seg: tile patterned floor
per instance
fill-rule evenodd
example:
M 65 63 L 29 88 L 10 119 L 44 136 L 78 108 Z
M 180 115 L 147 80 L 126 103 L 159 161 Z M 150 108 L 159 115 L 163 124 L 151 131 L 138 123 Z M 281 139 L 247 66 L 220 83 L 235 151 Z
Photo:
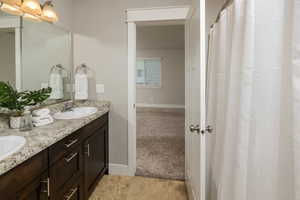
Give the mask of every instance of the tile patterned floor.
M 154 110 L 145 110 L 137 109 L 137 168 L 136 175 L 140 176 L 178 180 L 184 180 L 184 125 L 184 114 L 183 110 L 179 111 L 161 110 L 158 109 Z
M 187 196 L 184 182 L 180 181 L 174 181 L 163 179 L 148 178 L 142 177 L 110 176 L 104 176 L 89 199 L 90 200 L 188 200 Z

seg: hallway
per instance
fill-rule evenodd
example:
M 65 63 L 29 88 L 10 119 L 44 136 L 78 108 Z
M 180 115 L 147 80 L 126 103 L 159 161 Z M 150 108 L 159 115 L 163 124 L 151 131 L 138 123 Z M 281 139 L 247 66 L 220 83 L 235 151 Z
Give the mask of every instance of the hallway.
M 159 109 L 137 108 L 137 168 L 136 175 L 140 176 L 169 179 L 178 180 L 184 180 L 184 169 L 185 163 L 184 150 L 184 125 L 185 121 L 183 108 L 179 110 L 175 109 Z

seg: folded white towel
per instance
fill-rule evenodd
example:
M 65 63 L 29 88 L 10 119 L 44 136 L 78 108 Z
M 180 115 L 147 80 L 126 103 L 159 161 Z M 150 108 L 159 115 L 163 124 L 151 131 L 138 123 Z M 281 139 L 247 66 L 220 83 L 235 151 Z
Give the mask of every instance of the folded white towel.
M 32 113 L 33 116 L 48 116 L 50 114 L 50 110 L 47 108 L 42 109 L 34 110 Z
M 87 100 L 88 98 L 88 78 L 87 74 L 79 73 L 78 72 L 75 76 L 75 99 L 78 100 Z
M 52 90 L 51 94 L 49 98 L 52 99 L 63 99 L 64 95 L 63 94 L 63 78 L 61 74 L 57 73 L 54 73 L 50 74 L 49 86 L 53 89 Z
M 53 120 L 52 116 L 48 115 L 46 116 L 32 117 L 33 124 L 34 123 L 39 123 L 44 122 L 47 121 L 45 122 L 49 121 L 53 121 Z
M 54 122 L 53 117 L 52 119 L 46 120 L 41 121 L 37 123 L 34 122 L 33 125 L 36 127 L 44 126 L 50 124 Z

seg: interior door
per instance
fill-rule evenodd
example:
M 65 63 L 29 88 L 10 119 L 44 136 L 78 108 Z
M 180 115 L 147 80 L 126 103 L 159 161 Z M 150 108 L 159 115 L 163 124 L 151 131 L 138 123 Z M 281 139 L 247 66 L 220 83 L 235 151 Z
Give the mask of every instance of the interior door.
M 206 162 L 205 132 L 206 101 L 205 93 L 206 83 L 206 74 L 205 43 L 205 24 L 205 12 L 200 13 L 205 9 L 205 5 L 200 5 L 202 1 L 193 1 L 194 12 L 191 18 L 186 22 L 186 176 L 187 188 L 190 200 L 205 200 L 206 168 Z

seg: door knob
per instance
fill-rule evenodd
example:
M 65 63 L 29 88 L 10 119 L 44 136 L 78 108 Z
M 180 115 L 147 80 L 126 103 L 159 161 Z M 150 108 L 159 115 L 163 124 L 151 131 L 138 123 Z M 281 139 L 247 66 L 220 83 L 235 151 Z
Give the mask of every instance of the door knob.
M 190 125 L 189 130 L 190 128 L 190 131 L 194 133 L 195 132 L 200 133 L 200 126 L 199 125 L 193 126 L 195 125 Z
M 209 133 L 212 133 L 213 132 L 213 128 L 209 125 L 206 127 L 206 131 Z

